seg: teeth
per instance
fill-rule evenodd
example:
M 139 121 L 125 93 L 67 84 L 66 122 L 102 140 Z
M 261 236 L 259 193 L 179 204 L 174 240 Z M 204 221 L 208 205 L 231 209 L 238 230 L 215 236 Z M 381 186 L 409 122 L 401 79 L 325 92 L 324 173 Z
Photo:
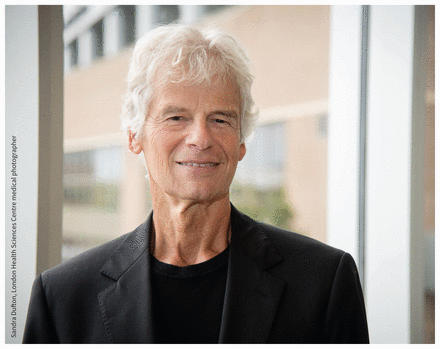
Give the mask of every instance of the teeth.
M 179 164 L 187 166 L 198 167 L 212 167 L 216 165 L 215 163 L 179 163 Z

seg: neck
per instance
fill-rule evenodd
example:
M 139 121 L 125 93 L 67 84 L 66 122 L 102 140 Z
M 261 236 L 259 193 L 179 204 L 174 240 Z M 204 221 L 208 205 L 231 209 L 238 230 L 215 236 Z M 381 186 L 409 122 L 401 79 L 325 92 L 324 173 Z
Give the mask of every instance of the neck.
M 204 202 L 196 202 L 188 200 L 183 201 L 163 195 L 153 195 L 154 191 L 152 189 L 153 213 L 152 252 L 155 258 L 165 263 L 180 266 L 184 266 L 201 263 L 214 257 L 226 249 L 228 245 L 230 236 L 230 216 L 231 208 L 228 194 L 214 201 Z

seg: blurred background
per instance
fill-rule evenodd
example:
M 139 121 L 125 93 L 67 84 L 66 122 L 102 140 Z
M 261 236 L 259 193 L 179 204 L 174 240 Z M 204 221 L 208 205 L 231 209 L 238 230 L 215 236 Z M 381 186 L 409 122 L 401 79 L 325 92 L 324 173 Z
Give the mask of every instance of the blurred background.
M 247 154 L 239 165 L 231 190 L 231 200 L 237 208 L 254 218 L 328 243 L 327 233 L 328 161 L 328 131 L 330 59 L 331 6 L 219 6 L 215 5 L 87 6 L 71 5 L 63 6 L 64 24 L 64 191 L 62 259 L 65 260 L 81 252 L 132 230 L 145 220 L 151 209 L 149 188 L 142 162 L 128 150 L 126 140 L 120 130 L 120 114 L 129 60 L 135 41 L 155 26 L 175 22 L 192 23 L 202 27 L 208 25 L 222 29 L 238 38 L 247 50 L 253 65 L 255 80 L 253 94 L 260 113 L 260 118 L 254 133 L 247 143 Z M 425 276 L 424 283 L 424 343 L 434 343 L 434 192 L 434 6 L 428 8 L 426 37 L 427 47 L 424 136 L 424 208 L 423 213 Z
M 18 194 L 20 221 L 19 244 L 21 248 L 19 288 L 23 297 L 28 297 L 34 276 L 84 251 L 131 231 L 145 220 L 151 210 L 151 200 L 142 160 L 129 151 L 119 122 L 130 56 L 136 40 L 156 26 L 175 22 L 216 27 L 237 37 L 245 47 L 253 64 L 252 72 L 255 77 L 253 95 L 261 114 L 255 132 L 246 143 L 248 153 L 239 164 L 231 190 L 231 201 L 240 210 L 254 218 L 316 239 L 351 253 L 357 263 L 364 293 L 372 343 L 435 343 L 435 337 L 435 57 L 435 6 L 234 6 L 212 5 L 116 5 L 96 6 L 66 5 L 62 6 L 6 6 L 6 134 L 18 134 L 19 158 L 20 186 Z M 8 341 L 18 341 L 24 324 L 27 299 L 19 301 L 19 336 Z M 7 224 L 6 241 L 11 232 Z

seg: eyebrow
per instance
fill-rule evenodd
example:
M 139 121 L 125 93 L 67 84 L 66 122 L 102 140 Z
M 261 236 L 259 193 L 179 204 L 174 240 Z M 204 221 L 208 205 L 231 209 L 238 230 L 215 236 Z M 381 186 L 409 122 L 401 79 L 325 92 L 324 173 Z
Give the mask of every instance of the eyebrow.
M 183 107 L 181 107 L 170 105 L 172 106 L 169 106 L 165 107 L 161 114 L 163 115 L 161 116 L 165 116 L 169 114 L 180 113 L 185 113 L 189 111 L 189 110 Z
M 237 119 L 238 121 L 238 116 L 236 112 L 233 110 L 216 110 L 209 114 L 212 115 L 222 115 L 232 119 Z
M 190 111 L 186 108 L 171 105 L 164 108 L 161 114 L 164 116 L 171 114 L 180 113 L 186 113 Z M 238 120 L 238 115 L 236 111 L 232 110 L 216 110 L 214 111 L 209 113 L 209 115 L 222 115 L 229 118 Z

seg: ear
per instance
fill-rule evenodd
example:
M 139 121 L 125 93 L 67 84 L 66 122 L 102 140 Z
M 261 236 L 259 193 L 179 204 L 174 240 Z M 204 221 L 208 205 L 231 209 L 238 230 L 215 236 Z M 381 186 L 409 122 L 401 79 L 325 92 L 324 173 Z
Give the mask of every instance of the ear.
M 136 137 L 135 139 L 136 134 L 131 131 L 129 131 L 129 148 L 133 153 L 137 155 L 138 154 L 143 150 L 142 145 L 142 143 Z
M 239 161 L 241 161 L 244 157 L 246 153 L 246 148 L 245 143 L 241 143 L 239 147 Z

